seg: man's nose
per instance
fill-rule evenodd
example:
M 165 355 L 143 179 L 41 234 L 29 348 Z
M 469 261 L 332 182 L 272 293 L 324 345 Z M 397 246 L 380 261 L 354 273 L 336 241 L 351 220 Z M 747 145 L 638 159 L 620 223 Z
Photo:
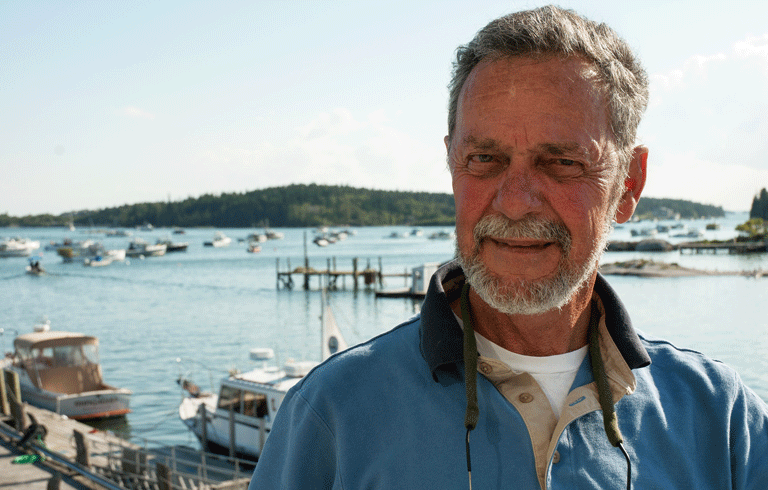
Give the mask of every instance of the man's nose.
M 541 210 L 544 201 L 542 193 L 542 186 L 539 178 L 531 168 L 516 168 L 509 166 L 501 177 L 494 201 L 495 210 L 513 220 L 518 220 L 533 212 L 537 212 Z

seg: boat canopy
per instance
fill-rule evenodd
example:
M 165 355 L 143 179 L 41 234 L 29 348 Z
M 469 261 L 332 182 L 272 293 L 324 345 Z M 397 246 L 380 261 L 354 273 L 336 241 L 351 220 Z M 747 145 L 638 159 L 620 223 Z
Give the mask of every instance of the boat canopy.
M 36 332 L 18 336 L 14 341 L 14 347 L 18 350 L 22 350 L 41 349 L 55 347 L 89 345 L 98 345 L 98 339 L 92 336 L 88 336 L 78 333 L 47 331 L 49 332 Z

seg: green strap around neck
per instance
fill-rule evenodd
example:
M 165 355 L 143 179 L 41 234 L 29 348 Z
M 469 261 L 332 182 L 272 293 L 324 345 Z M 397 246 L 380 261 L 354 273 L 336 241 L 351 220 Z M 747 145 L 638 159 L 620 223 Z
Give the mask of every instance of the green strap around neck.
M 465 283 L 462 290 L 461 297 L 461 307 L 462 321 L 464 325 L 463 342 L 463 355 L 465 366 L 465 379 L 467 406 L 465 417 L 465 426 L 468 430 L 472 430 L 476 427 L 479 417 L 479 408 L 477 398 L 477 363 L 478 355 L 474 330 L 472 326 L 469 302 L 469 291 L 470 287 L 469 283 Z

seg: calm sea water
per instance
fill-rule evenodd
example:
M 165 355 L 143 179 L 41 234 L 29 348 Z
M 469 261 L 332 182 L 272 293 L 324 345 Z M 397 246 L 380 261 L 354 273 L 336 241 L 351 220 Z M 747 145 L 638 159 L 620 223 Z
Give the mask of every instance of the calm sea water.
M 202 244 L 213 237 L 214 229 L 188 229 L 186 235 L 173 235 L 173 240 L 190 242 L 188 251 L 143 260 L 133 259 L 96 269 L 65 263 L 53 252 L 43 252 L 42 263 L 50 274 L 35 278 L 24 273 L 27 258 L 0 259 L 0 327 L 6 330 L 0 341 L 4 350 L 10 349 L 15 332 L 28 332 L 39 318 L 46 315 L 54 329 L 85 332 L 100 337 L 102 365 L 106 382 L 133 390 L 132 412 L 123 424 L 105 427 L 159 443 L 197 445 L 179 420 L 176 410 L 183 394 L 175 380 L 186 373 L 204 388 L 217 390 L 218 379 L 232 369 L 249 369 L 248 350 L 255 347 L 273 347 L 281 362 L 288 358 L 318 360 L 321 295 L 315 278 L 310 291 L 277 289 L 277 260 L 281 271 L 303 265 L 305 237 L 313 239 L 314 229 L 280 229 L 286 238 L 264 243 L 259 254 L 246 253 L 246 244 L 236 241 L 257 230 L 223 229 L 234 240 L 229 248 L 213 249 Z M 706 353 L 731 365 L 762 398 L 768 401 L 768 317 L 763 310 L 768 302 L 768 279 L 723 276 L 670 279 L 608 278 L 627 306 L 638 329 Z M 453 241 L 426 239 L 429 234 L 443 228 L 425 228 L 423 237 L 389 238 L 393 232 L 410 233 L 409 227 L 373 227 L 356 229 L 357 234 L 328 248 L 306 245 L 311 267 L 324 270 L 329 262 L 340 270 L 352 270 L 352 259 L 358 257 L 360 266 L 382 267 L 385 273 L 400 273 L 427 262 L 442 262 L 453 257 Z M 329 296 L 336 319 L 350 344 L 361 342 L 389 329 L 419 311 L 419 300 L 375 298 L 373 291 L 361 287 L 356 293 L 349 278 L 345 288 Z M 676 252 L 660 254 L 606 253 L 604 263 L 642 257 L 710 270 L 730 271 L 768 269 L 768 256 L 682 255 Z M 0 236 L 23 236 L 46 243 L 64 238 L 101 240 L 107 248 L 126 248 L 131 238 L 59 229 L 0 229 Z M 742 212 L 720 220 L 721 230 L 706 232 L 709 239 L 735 236 L 734 226 L 747 218 Z M 614 231 L 615 239 L 630 239 L 630 229 L 650 227 L 650 223 L 635 223 Z M 170 230 L 130 231 L 151 242 L 168 235 Z M 385 288 L 404 288 L 404 278 L 386 278 Z M 686 222 L 704 231 L 705 222 Z

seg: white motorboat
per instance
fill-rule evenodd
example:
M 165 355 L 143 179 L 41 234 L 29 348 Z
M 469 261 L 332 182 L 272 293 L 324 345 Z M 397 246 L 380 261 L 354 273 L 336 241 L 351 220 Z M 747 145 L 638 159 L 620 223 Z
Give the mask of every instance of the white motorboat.
M 166 255 L 167 247 L 165 244 L 151 244 L 144 240 L 136 236 L 130 243 L 128 248 L 125 251 L 127 257 L 149 257 Z
M 0 242 L 0 257 L 27 257 L 31 255 L 33 251 L 40 248 L 40 242 L 18 237 L 14 237 L 12 238 L 7 238 L 1 241 Z
M 302 379 L 317 363 L 309 361 L 288 361 L 281 369 L 268 363 L 274 356 L 272 349 L 254 349 L 250 351 L 250 359 L 263 362 L 262 366 L 243 373 L 232 373 L 220 381 L 219 395 L 200 391 L 199 387 L 183 376 L 178 379 L 179 384 L 188 392 L 179 406 L 179 414 L 182 421 L 199 439 L 204 448 L 215 452 L 253 459 L 257 459 L 269 434 L 273 422 L 287 391 Z M 323 313 L 321 317 L 322 338 L 321 359 L 325 360 L 332 355 L 348 347 L 336 324 L 329 306 L 323 301 Z
M 98 338 L 77 333 L 50 331 L 50 324 L 47 320 L 35 326 L 34 332 L 17 336 L 14 342 L 14 354 L 6 357 L 4 368 L 16 372 L 19 378 L 22 400 L 31 404 L 77 420 L 90 420 L 122 416 L 130 412 L 129 404 L 132 392 L 127 389 L 114 387 L 104 383 L 98 356 Z
M 215 248 L 230 246 L 232 239 L 221 232 L 217 231 L 214 236 L 214 240 L 204 242 L 204 246 L 217 247 Z
M 126 249 L 119 249 L 109 250 L 105 249 L 102 243 L 89 240 L 72 244 L 66 247 L 62 247 L 57 250 L 57 254 L 61 256 L 64 262 L 81 262 L 86 265 L 94 265 L 93 262 L 99 262 L 99 265 L 106 265 L 111 262 L 124 260 L 126 256 Z

